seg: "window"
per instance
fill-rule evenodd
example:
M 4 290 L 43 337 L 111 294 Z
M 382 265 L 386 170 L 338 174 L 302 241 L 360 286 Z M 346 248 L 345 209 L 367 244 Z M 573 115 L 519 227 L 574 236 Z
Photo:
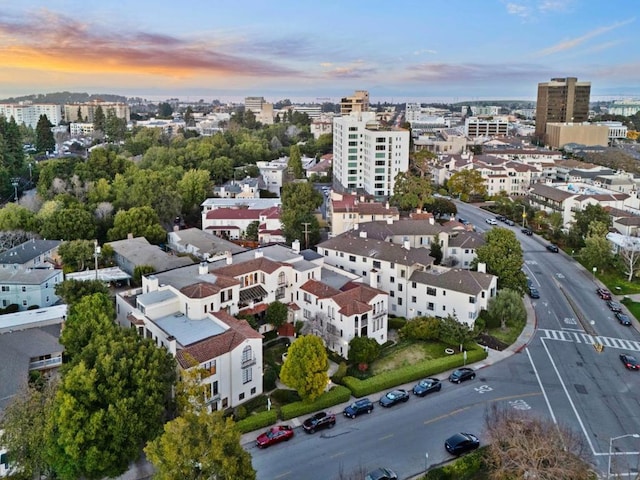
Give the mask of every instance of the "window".
M 436 296 L 436 288 L 432 287 L 427 287 L 427 295 L 434 296 Z
M 434 303 L 429 302 L 427 305 L 427 310 L 432 311 L 434 310 Z
M 470 296 L 469 299 L 469 303 L 471 304 L 475 304 L 476 298 L 472 296 Z
M 350 255 L 349 257 L 349 261 L 351 262 L 355 262 L 356 260 L 356 259 L 355 255 Z
M 403 269 L 400 270 L 401 278 L 405 278 L 405 270 Z
M 391 283 L 395 283 L 395 277 L 390 277 L 390 281 Z
M 377 269 L 381 268 L 381 262 L 379 261 L 375 261 L 374 259 L 373 263 L 373 267 L 375 268 L 379 268 Z
M 255 395 L 256 391 L 256 389 L 254 386 L 251 390 L 251 395 Z
M 26 286 L 22 286 L 22 292 L 26 292 Z
M 400 284 L 398 286 L 398 291 L 401 291 L 399 292 L 403 291 L 403 286 L 404 285 Z
M 247 368 L 242 370 L 242 379 L 243 385 L 252 381 L 252 368 Z
M 208 371 L 210 375 L 214 375 L 216 372 L 216 360 L 212 360 L 203 364 L 203 368 Z M 216 384 L 217 386 L 217 382 L 215 382 Z
M 398 300 L 398 305 L 402 305 L 403 303 L 403 299 L 399 297 Z
M 253 357 L 252 352 L 252 350 L 251 346 L 247 346 L 243 349 L 242 354 L 242 364 L 245 364 L 251 361 Z
M 4 284 L 1 288 L 2 293 L 3 292 L 7 292 L 10 291 L 10 287 L 5 285 Z
M 389 293 L 390 298 L 391 297 L 395 297 L 395 293 L 392 289 Z
M 244 400 L 245 396 L 245 393 L 240 393 L 239 395 L 239 399 L 240 401 Z
M 417 297 L 416 296 L 412 296 L 411 298 L 411 302 L 414 303 L 418 302 L 417 301 Z
M 415 288 L 413 289 L 417 288 L 417 284 L 414 280 L 414 282 L 412 282 L 412 288 Z

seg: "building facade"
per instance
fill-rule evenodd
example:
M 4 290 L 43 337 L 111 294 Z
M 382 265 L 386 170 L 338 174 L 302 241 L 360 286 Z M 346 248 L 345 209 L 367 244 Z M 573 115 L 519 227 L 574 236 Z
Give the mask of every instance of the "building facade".
M 0 104 L 0 116 L 4 116 L 8 121 L 12 116 L 18 125 L 23 124 L 35 129 L 41 115 L 45 115 L 49 121 L 53 126 L 57 126 L 62 120 L 62 109 L 60 105 L 54 104 L 35 104 L 24 102 L 17 104 Z
M 553 78 L 548 82 L 538 84 L 536 111 L 536 122 L 535 137 L 546 143 L 547 123 L 580 123 L 588 121 L 591 82 L 580 82 L 574 76 L 566 78 Z

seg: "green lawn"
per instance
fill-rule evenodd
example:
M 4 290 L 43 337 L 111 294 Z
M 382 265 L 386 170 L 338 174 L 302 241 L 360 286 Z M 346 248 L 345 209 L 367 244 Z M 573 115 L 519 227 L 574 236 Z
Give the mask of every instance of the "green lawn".
M 597 272 L 596 276 L 601 282 L 605 284 L 612 293 L 618 295 L 623 295 L 640 293 L 640 283 L 637 281 L 628 282 L 625 278 L 613 272 Z
M 447 345 L 439 342 L 406 341 L 388 349 L 383 356 L 375 361 L 371 366 L 371 370 L 372 374 L 376 375 L 386 371 L 392 370 L 415 363 L 422 360 L 439 358 L 446 355 L 444 351 Z
M 504 330 L 500 327 L 486 330 L 488 334 L 507 344 L 508 345 L 512 345 L 517 339 L 522 332 L 526 322 L 522 322 L 518 323 L 514 322 L 512 323 L 507 323 L 506 327 Z

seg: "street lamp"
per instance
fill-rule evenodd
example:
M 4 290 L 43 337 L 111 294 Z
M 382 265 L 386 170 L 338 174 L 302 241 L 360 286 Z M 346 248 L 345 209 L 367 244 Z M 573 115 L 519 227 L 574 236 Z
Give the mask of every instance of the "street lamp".
M 595 276 L 597 271 L 597 267 L 594 266 L 592 269 L 593 279 L 594 283 L 595 281 Z
M 633 434 L 627 434 L 615 437 L 610 438 L 609 447 L 609 457 L 608 461 L 607 480 L 611 478 L 611 462 L 613 443 L 616 440 L 628 437 L 639 438 L 640 438 L 640 434 L 635 433 Z
M 428 472 L 428 464 L 429 454 L 427 451 L 425 454 L 425 473 Z
M 522 227 L 525 228 L 526 214 L 526 207 L 523 203 L 522 208 L 523 208 L 522 217 Z
M 19 185 L 19 181 L 20 179 L 16 177 L 15 177 L 11 179 L 11 183 L 14 188 L 14 197 L 16 204 L 18 201 L 18 191 L 17 189 Z
M 94 240 L 94 249 L 95 269 L 95 279 L 98 280 L 98 258 L 100 254 L 101 250 L 98 244 L 98 240 Z

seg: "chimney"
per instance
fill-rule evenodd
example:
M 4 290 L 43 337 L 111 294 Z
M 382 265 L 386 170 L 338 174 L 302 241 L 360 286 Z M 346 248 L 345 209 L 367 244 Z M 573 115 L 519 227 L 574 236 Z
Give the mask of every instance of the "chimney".
M 262 258 L 263 256 L 263 252 L 261 248 L 259 248 L 255 250 L 255 258 Z
M 390 206 L 389 202 L 387 201 L 385 204 L 385 209 L 388 210 L 389 210 Z
M 200 262 L 198 272 L 199 275 L 204 275 L 208 273 L 208 265 L 207 263 L 203 261 L 204 262 Z
M 392 225 L 394 221 L 392 217 L 390 217 L 386 219 L 388 225 Z
M 477 267 L 477 271 L 481 273 L 486 273 L 486 264 L 484 263 L 478 263 Z
M 359 233 L 359 237 L 362 238 L 366 239 L 367 237 L 367 232 L 365 231 L 360 231 Z
M 133 236 L 133 232 L 132 234 L 131 232 L 127 234 L 127 239 L 130 240 L 134 238 Z
M 231 251 L 225 251 L 226 263 L 227 265 L 231 265 L 233 260 Z
M 353 226 L 353 230 L 358 230 L 359 228 L 359 224 L 357 223 L 356 222 Z
M 405 250 L 410 250 L 410 242 L 409 240 L 405 238 L 403 241 L 403 248 L 407 249 Z
M 434 225 L 435 224 L 435 220 L 433 216 L 430 216 L 428 220 L 430 225 Z
M 369 281 L 370 287 L 378 289 L 377 274 L 377 270 L 373 269 L 370 272 L 369 277 Z
M 292 242 L 292 250 L 296 253 L 300 253 L 300 240 L 297 240 L 297 239 Z

